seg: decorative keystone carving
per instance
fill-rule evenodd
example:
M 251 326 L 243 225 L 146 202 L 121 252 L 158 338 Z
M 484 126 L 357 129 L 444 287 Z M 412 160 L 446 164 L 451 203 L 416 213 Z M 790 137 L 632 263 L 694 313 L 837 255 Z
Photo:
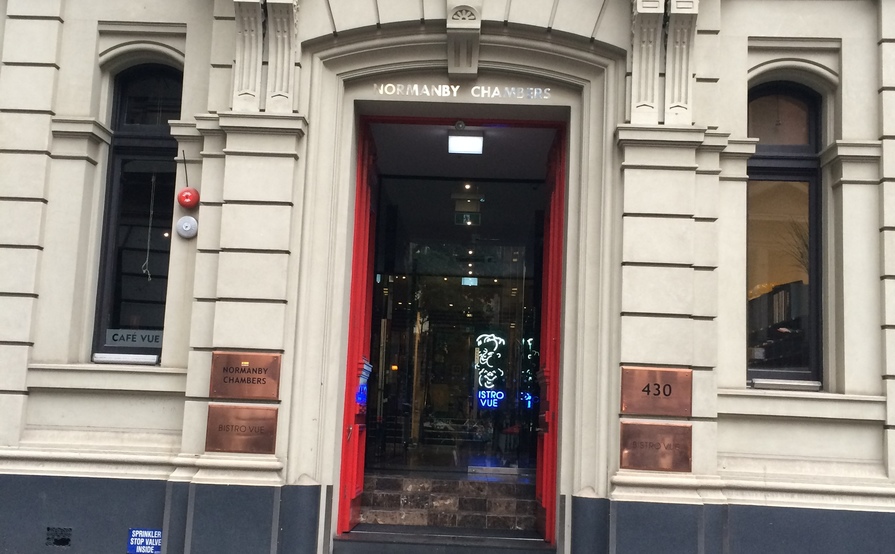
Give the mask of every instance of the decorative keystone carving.
M 659 80 L 664 10 L 664 0 L 634 0 L 633 8 L 632 81 L 631 120 L 632 124 L 658 125 L 659 116 Z
M 296 30 L 297 8 L 294 0 L 266 0 L 267 20 L 268 76 L 266 102 L 266 111 L 277 113 L 291 113 L 293 109 L 295 89 Z
M 671 0 L 668 25 L 668 37 L 666 49 L 665 107 L 664 120 L 666 125 L 689 125 L 693 123 L 693 112 L 692 99 L 695 74 L 693 67 L 693 45 L 695 38 L 696 23 L 698 12 L 698 0 Z
M 262 58 L 263 52 L 263 16 L 261 0 L 235 0 L 236 29 L 237 33 L 234 66 L 234 89 L 232 107 L 234 111 L 243 112 L 260 112 Z
M 465 3 L 454 0 L 447 0 L 447 36 L 448 58 L 448 74 L 452 77 L 476 77 L 478 70 L 479 46 L 481 28 L 481 16 L 482 0 L 477 0 Z
M 451 18 L 454 21 L 470 21 L 477 20 L 478 18 L 475 12 L 470 9 L 461 7 L 455 10 Z

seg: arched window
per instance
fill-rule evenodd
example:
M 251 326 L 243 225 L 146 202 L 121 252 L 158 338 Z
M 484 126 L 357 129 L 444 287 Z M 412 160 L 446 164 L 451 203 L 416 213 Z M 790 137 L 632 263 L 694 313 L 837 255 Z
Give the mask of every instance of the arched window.
M 747 227 L 748 377 L 756 386 L 764 379 L 786 379 L 819 382 L 821 373 L 821 190 L 819 180 L 819 129 L 820 97 L 809 89 L 792 83 L 772 83 L 750 90 L 748 116 L 749 136 L 759 139 L 755 154 L 748 163 L 749 179 L 747 191 Z
M 157 362 L 161 351 L 174 199 L 176 142 L 170 135 L 168 120 L 180 118 L 182 76 L 179 71 L 163 65 L 141 65 L 122 71 L 115 80 L 113 128 L 103 229 L 103 239 L 94 342 L 94 361 L 103 359 Z

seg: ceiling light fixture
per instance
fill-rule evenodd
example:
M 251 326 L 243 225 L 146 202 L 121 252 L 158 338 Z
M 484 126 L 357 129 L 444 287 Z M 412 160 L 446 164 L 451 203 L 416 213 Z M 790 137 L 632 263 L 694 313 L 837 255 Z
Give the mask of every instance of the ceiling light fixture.
M 452 132 L 448 136 L 448 150 L 449 154 L 458 154 L 481 155 L 483 152 L 483 135 L 466 133 L 460 134 Z

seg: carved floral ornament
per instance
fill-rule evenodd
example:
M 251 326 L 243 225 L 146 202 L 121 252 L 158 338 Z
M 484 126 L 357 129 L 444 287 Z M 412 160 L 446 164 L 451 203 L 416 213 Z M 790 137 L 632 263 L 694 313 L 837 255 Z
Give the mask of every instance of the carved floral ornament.
M 460 7 L 455 9 L 451 17 L 452 20 L 457 21 L 473 21 L 478 19 L 476 13 L 471 8 L 467 7 Z

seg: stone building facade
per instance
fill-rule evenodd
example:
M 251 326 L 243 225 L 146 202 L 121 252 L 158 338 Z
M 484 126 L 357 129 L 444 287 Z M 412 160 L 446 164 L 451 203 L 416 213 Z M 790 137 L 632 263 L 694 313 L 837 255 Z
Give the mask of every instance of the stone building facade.
M 895 0 L 551 0 L 0 0 L 0 477 L 0 553 L 169 552 L 479 552 L 505 548 L 519 552 L 884 552 L 895 536 L 895 300 Z M 455 491 L 495 482 L 516 487 L 511 509 Z M 438 153 L 450 134 L 483 140 L 483 154 Z M 464 298 L 466 325 L 441 319 L 434 299 Z M 517 365 L 493 369 L 491 355 Z M 435 289 L 432 277 L 457 286 Z

